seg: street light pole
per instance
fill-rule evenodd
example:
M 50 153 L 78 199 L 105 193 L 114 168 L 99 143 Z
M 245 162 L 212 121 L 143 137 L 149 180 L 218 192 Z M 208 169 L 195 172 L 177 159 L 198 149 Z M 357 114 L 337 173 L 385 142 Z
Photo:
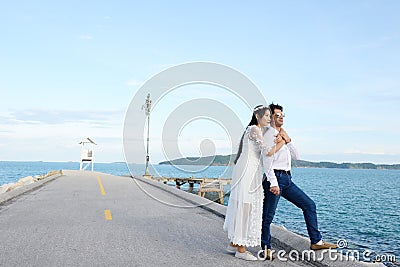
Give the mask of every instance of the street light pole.
M 143 108 L 145 109 L 145 113 L 147 117 L 147 144 L 146 159 L 146 163 L 145 176 L 150 176 L 149 173 L 148 169 L 149 161 L 149 138 L 150 120 L 150 115 L 151 105 L 150 92 L 147 96 L 145 103 L 142 107 L 143 110 Z

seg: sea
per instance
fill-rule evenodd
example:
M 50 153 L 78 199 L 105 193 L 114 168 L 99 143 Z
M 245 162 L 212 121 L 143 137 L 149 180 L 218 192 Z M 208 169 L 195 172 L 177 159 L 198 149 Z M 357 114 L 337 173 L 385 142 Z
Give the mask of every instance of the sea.
M 319 227 L 325 241 L 336 242 L 345 240 L 349 250 L 372 251 L 377 255 L 393 257 L 400 262 L 400 170 L 340 169 L 312 168 L 293 168 L 292 173 L 293 181 L 316 202 Z M 79 170 L 79 162 L 22 162 L 0 161 L 0 185 L 15 182 L 24 177 L 29 176 L 42 175 L 52 170 L 66 169 L 71 170 Z M 211 166 L 207 167 L 191 166 L 150 165 L 150 174 L 158 176 L 171 177 L 186 177 L 229 178 L 233 167 L 221 166 Z M 299 234 L 308 237 L 302 211 L 281 197 L 273 223 L 284 227 Z M 145 168 L 144 164 L 135 164 L 128 166 L 122 162 L 114 163 L 96 163 L 94 167 L 95 171 L 121 176 L 140 175 L 144 174 Z M 225 198 L 225 206 L 228 202 L 229 193 Z M 224 191 L 229 192 L 229 186 L 225 186 Z M 182 189 L 187 191 L 187 185 L 183 185 Z M 196 184 L 193 193 L 198 189 Z M 169 186 L 175 186 L 171 182 Z

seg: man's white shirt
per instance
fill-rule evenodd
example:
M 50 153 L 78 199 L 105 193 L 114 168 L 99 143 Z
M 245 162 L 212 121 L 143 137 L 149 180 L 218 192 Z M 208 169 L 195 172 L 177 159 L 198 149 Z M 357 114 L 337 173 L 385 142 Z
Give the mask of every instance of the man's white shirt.
M 298 152 L 292 141 L 288 144 L 283 145 L 281 149 L 273 154 L 272 156 L 268 156 L 262 153 L 263 166 L 267 179 L 271 184 L 271 186 L 278 186 L 277 179 L 275 175 L 274 170 L 280 170 L 291 171 L 291 160 L 292 158 L 296 160 L 299 159 Z M 263 142 L 265 146 L 269 149 L 275 147 L 275 138 L 279 132 L 275 128 L 271 127 L 265 127 L 265 132 L 263 136 Z

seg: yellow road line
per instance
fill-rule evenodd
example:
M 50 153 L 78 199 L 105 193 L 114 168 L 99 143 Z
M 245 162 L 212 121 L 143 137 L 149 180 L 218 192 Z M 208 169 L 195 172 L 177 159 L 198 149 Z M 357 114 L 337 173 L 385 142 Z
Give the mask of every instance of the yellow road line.
M 110 210 L 104 210 L 105 219 L 108 220 L 112 220 L 112 218 Z
M 99 176 L 97 178 L 100 189 L 102 195 L 106 195 L 104 188 Z

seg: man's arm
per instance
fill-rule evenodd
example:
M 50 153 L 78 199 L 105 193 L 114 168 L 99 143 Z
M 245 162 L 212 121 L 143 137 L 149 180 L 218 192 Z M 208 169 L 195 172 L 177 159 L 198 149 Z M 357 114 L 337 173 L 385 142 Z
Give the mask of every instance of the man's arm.
M 291 139 L 287 133 L 283 128 L 281 128 L 279 133 L 282 137 L 282 138 L 286 144 L 290 152 L 291 156 L 292 159 L 296 160 L 300 159 L 298 152 Z
M 280 194 L 280 190 L 273 168 L 273 162 L 274 158 L 270 156 L 262 155 L 264 172 L 266 176 L 267 181 L 271 182 L 270 183 L 270 192 L 276 195 L 278 195 Z
M 293 142 L 289 142 L 291 143 L 287 144 L 287 146 L 290 152 L 291 156 L 292 159 L 294 160 L 298 160 L 300 159 L 297 149 L 294 145 Z

